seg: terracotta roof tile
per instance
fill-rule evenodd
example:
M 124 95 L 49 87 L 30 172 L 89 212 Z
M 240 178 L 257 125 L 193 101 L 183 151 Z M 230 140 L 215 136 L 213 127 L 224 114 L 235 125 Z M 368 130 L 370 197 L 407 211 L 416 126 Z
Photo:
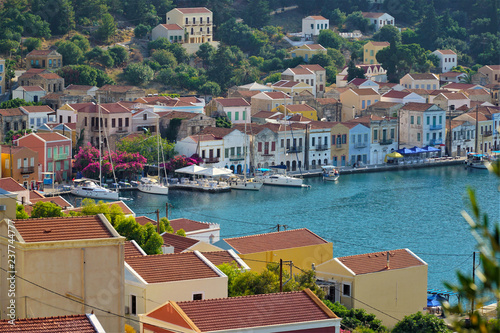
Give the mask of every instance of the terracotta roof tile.
M 312 111 L 316 111 L 315 109 L 307 104 L 292 104 L 286 106 L 287 110 L 288 110 L 291 112 L 295 112 Z
M 178 10 L 182 13 L 186 14 L 199 13 L 211 13 L 211 11 L 204 7 L 192 7 L 190 8 L 175 8 Z
M 294 87 L 300 84 L 302 82 L 297 81 L 281 80 L 277 82 L 272 84 L 273 87 L 288 88 Z
M 8 177 L 4 178 L 0 178 L 0 188 L 10 192 L 14 192 L 25 191 L 26 189 L 22 186 L 15 180 L 11 177 Z
M 215 101 L 220 104 L 224 107 L 235 107 L 246 106 L 250 106 L 250 102 L 249 104 L 245 99 L 241 98 L 219 98 L 221 99 L 216 99 Z
M 307 64 L 303 65 L 299 65 L 296 67 L 304 68 L 313 71 L 325 71 L 325 68 L 318 64 Z
M 72 84 L 65 88 L 65 90 L 83 90 L 87 91 L 93 88 L 97 88 L 95 86 L 85 85 L 76 85 Z
M 210 127 L 205 127 L 201 132 L 200 130 L 199 134 L 204 135 L 212 135 L 217 139 L 221 139 L 235 130 L 234 128 L 211 127 Z
M 425 111 L 435 105 L 436 104 L 425 103 L 421 103 L 411 102 L 406 104 L 401 108 L 405 110 L 418 111 Z
M 320 44 L 305 44 L 306 47 L 312 50 L 326 50 L 326 48 L 325 48 Z
M 364 83 L 368 81 L 368 79 L 356 78 L 352 79 L 349 83 L 348 81 L 348 84 L 352 84 L 356 85 L 356 86 Z
M 127 86 L 109 85 L 105 85 L 98 89 L 100 90 L 99 91 L 119 92 L 127 92 L 133 90 L 141 90 L 140 88 L 133 86 Z
M 131 257 L 144 256 L 144 254 L 138 247 L 137 243 L 130 241 L 126 241 L 124 244 L 124 256 L 126 259 Z
M 398 249 L 400 250 L 387 251 L 365 254 L 350 256 L 335 258 L 338 260 L 357 275 L 384 271 L 426 265 L 426 263 L 421 260 L 408 249 Z M 387 268 L 387 252 L 390 252 L 389 263 L 389 268 Z
M 436 75 L 431 73 L 410 73 L 412 74 L 408 74 L 412 79 L 417 80 L 431 80 L 438 79 Z
M 184 28 L 183 28 L 177 24 L 161 24 L 161 26 L 162 26 L 168 30 L 182 30 L 183 32 Z
M 382 97 L 393 98 L 403 98 L 411 94 L 410 93 L 410 92 L 401 91 L 391 90 L 386 93 L 382 95 Z
M 228 264 L 235 263 L 237 267 L 241 267 L 237 261 L 235 259 L 229 252 L 230 251 L 210 251 L 208 252 L 202 252 L 203 256 L 216 266 L 226 263 Z
M 47 55 L 51 53 L 53 51 L 51 50 L 33 50 L 27 54 L 27 56 L 34 55 L 34 56 Z
M 438 52 L 442 54 L 451 55 L 455 55 L 457 54 L 453 51 L 449 49 L 445 50 L 436 50 L 436 52 Z
M 54 73 L 43 73 L 39 74 L 36 74 L 45 79 L 62 79 L 58 74 Z
M 39 86 L 21 86 L 21 88 L 25 91 L 29 92 L 40 91 L 44 91 L 44 89 Z
M 441 87 L 441 89 L 451 89 L 464 90 L 472 88 L 476 86 L 475 84 L 457 83 L 453 83 L 453 82 Z
M 28 333 L 68 333 L 72 332 L 85 333 L 92 333 L 99 332 L 94 328 L 93 324 L 86 315 L 83 314 L 79 315 L 72 315 L 52 317 L 31 318 L 23 319 L 15 319 L 15 325 L 10 324 L 7 320 L 0 320 L 0 332 L 9 333 L 21 332 Z
M 39 198 L 31 198 L 31 195 L 30 197 L 31 205 L 25 205 L 25 210 L 30 216 L 35 204 L 40 201 L 43 202 L 50 202 L 55 204 L 63 209 L 63 210 L 73 206 L 70 203 L 60 196 L 51 197 Z
M 175 118 L 186 119 L 191 119 L 201 115 L 197 113 L 186 112 L 178 111 L 170 111 L 165 113 L 160 116 L 162 118 L 171 119 Z
M 252 114 L 252 118 L 268 118 L 276 114 L 276 112 L 268 111 L 260 111 L 253 115 Z M 253 124 L 252 125 L 253 127 Z
M 370 106 L 369 108 L 373 109 L 374 108 L 390 108 L 402 104 L 400 103 L 392 102 L 378 101 Z
M 301 67 L 296 67 L 294 68 L 289 68 L 289 70 L 293 72 L 296 75 L 309 75 L 314 74 L 309 69 Z
M 311 18 L 315 20 L 328 20 L 322 16 L 309 16 L 309 18 Z
M 367 43 L 370 43 L 375 46 L 381 46 L 385 47 L 390 46 L 390 43 L 389 42 L 381 41 L 370 41 Z
M 165 245 L 172 246 L 174 247 L 174 253 L 180 253 L 187 250 L 187 249 L 201 241 L 194 239 L 165 232 L 161 235 L 163 239 Z
M 43 242 L 69 240 L 92 239 L 97 239 L 110 238 L 114 237 L 105 225 L 101 220 L 98 215 L 93 216 L 46 218 L 42 218 L 25 220 L 15 220 L 15 226 L 23 238 L 25 242 Z
M 440 96 L 442 96 L 446 98 L 446 99 L 461 100 L 469 100 L 467 99 L 469 98 L 462 93 L 449 92 L 445 93 L 442 93 L 435 97 L 437 98 Z
M 26 111 L 30 113 L 43 112 L 54 112 L 54 111 L 50 106 L 46 105 L 42 105 L 40 106 L 24 106 L 20 107 L 21 109 Z
M 324 105 L 332 104 L 336 104 L 339 102 L 334 98 L 318 98 L 316 99 L 319 104 Z
M 457 72 L 445 72 L 447 73 L 443 73 L 439 76 L 452 77 L 457 77 L 461 75 L 465 75 L 465 73 Z
M 490 95 L 490 93 L 484 89 L 469 89 L 463 92 L 469 96 L 487 95 Z
M 375 95 L 379 95 L 379 93 L 377 92 L 372 88 L 356 89 L 358 88 L 351 88 L 350 90 L 356 94 L 360 96 Z M 348 91 L 346 91 L 342 93 L 346 93 Z
M 125 262 L 133 268 L 147 283 L 160 283 L 178 281 L 211 278 L 220 277 L 217 273 L 193 252 L 181 253 L 157 255 L 140 256 L 127 258 Z
M 156 226 L 157 222 L 157 221 L 145 216 L 138 216 L 140 217 L 135 217 L 135 221 L 140 224 L 143 225 L 147 225 L 145 224 L 150 223 Z
M 5 117 L 12 116 L 21 116 L 26 115 L 18 108 L 13 108 L 9 109 L 0 109 L 0 115 Z
M 71 139 L 68 138 L 59 133 L 55 132 L 49 133 L 44 133 L 40 132 L 35 134 L 43 140 L 47 142 L 55 141 L 66 140 L 71 142 Z
M 262 93 L 273 99 L 290 99 L 292 98 L 288 95 L 282 92 L 264 92 Z
M 363 17 L 368 18 L 377 18 L 385 14 L 386 13 L 370 12 L 362 12 Z
M 177 304 L 195 325 L 203 332 L 226 330 L 234 330 L 253 327 L 257 327 L 305 322 L 310 322 L 334 318 L 339 318 L 326 307 L 321 306 L 320 302 L 314 294 L 308 290 L 295 292 L 266 294 L 226 298 L 220 299 L 209 299 L 197 301 L 177 302 Z
M 271 233 L 224 239 L 225 242 L 235 249 L 239 253 L 244 254 L 269 251 L 276 250 L 293 248 L 314 245 L 326 244 L 328 242 L 306 228 L 298 229 Z
M 177 218 L 179 219 L 174 219 L 169 221 L 171 225 L 175 232 L 180 229 L 182 229 L 186 232 L 198 231 L 199 230 L 209 229 L 211 225 L 210 223 L 196 221 L 184 218 Z
M 36 190 L 34 190 L 29 192 L 30 198 L 29 196 L 30 201 L 33 199 L 45 198 L 45 196 L 43 194 Z

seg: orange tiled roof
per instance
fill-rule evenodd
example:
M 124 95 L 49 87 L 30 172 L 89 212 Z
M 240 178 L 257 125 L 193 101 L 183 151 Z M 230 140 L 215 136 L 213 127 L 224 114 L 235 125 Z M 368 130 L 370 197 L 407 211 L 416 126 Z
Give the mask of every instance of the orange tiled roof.
M 434 106 L 434 104 L 426 103 L 421 103 L 411 102 L 406 104 L 401 108 L 405 110 L 418 111 L 425 111 Z
M 29 92 L 32 91 L 30 92 L 37 91 L 44 91 L 44 89 L 39 86 L 21 86 L 21 88 L 25 91 Z
M 162 26 L 168 30 L 182 30 L 183 32 L 184 28 L 183 28 L 177 24 L 161 24 L 161 26 Z
M 71 142 L 71 139 L 68 138 L 59 133 L 55 132 L 46 132 L 44 133 L 40 132 L 35 134 L 43 140 L 47 142 L 55 141 L 66 140 Z
M 196 231 L 210 228 L 210 224 L 208 223 L 201 222 L 188 219 L 184 218 L 177 218 L 179 219 L 174 219 L 169 221 L 171 225 L 175 232 L 180 229 L 182 229 L 186 232 Z
M 316 98 L 317 102 L 322 105 L 332 104 L 336 104 L 339 102 L 334 98 Z
M 307 104 L 292 104 L 286 106 L 288 111 L 292 112 L 311 111 L 316 111 L 315 109 Z
M 15 220 L 15 226 L 23 238 L 25 242 L 43 242 L 68 240 L 97 239 L 110 238 L 114 237 L 98 216 L 69 217 L 43 218 L 24 220 Z
M 186 14 L 199 13 L 211 13 L 211 11 L 204 7 L 192 7 L 188 8 L 175 8 L 182 13 Z
M 250 106 L 250 102 L 249 104 L 244 98 L 222 98 L 220 99 L 215 99 L 216 102 L 220 104 L 224 107 L 233 107 L 246 106 Z
M 166 232 L 161 235 L 163 239 L 165 245 L 172 246 L 174 247 L 174 253 L 180 253 L 188 249 L 199 242 L 199 240 L 194 239 L 177 235 L 175 234 L 171 234 Z
M 315 20 L 328 20 L 322 16 L 308 16 L 311 18 Z
M 230 251 L 211 251 L 207 252 L 203 252 L 202 254 L 212 263 L 216 266 L 218 266 L 225 263 L 232 264 L 230 263 L 235 263 L 237 267 L 241 267 L 237 261 L 235 259 L 229 252 Z
M 412 74 L 407 74 L 414 80 L 430 80 L 439 79 L 434 74 L 430 73 L 410 73 Z
M 137 243 L 130 241 L 126 241 L 124 245 L 124 257 L 127 258 L 140 256 L 144 256 L 144 255 L 138 247 Z
M 135 217 L 135 221 L 140 224 L 142 225 L 146 225 L 148 223 L 152 223 L 150 224 L 156 225 L 157 223 L 157 221 L 145 216 L 138 216 L 140 217 Z
M 33 200 L 31 199 L 36 199 L 45 198 L 45 196 L 41 193 L 38 191 L 34 190 L 29 192 L 29 198 L 31 202 Z
M 18 108 L 13 108 L 9 109 L 0 109 L 0 115 L 5 117 L 12 116 L 24 116 L 25 114 Z
M 381 41 L 371 41 L 367 43 L 370 43 L 375 46 L 382 46 L 386 47 L 391 45 L 390 44 L 389 42 Z
M 31 198 L 31 196 L 30 195 L 30 200 L 32 203 L 32 205 L 25 205 L 25 210 L 30 216 L 35 204 L 35 203 L 40 201 L 43 202 L 50 202 L 55 204 L 63 209 L 66 209 L 73 206 L 70 203 L 60 196 L 51 197 L 39 198 Z
M 148 283 L 160 283 L 178 281 L 211 278 L 219 277 L 219 275 L 207 264 L 202 260 L 193 252 L 181 253 L 143 256 L 132 257 L 126 259 L 126 263 Z
M 300 229 L 291 230 L 262 234 L 240 237 L 223 239 L 227 243 L 239 253 L 244 254 L 268 251 L 293 248 L 314 245 L 327 244 L 327 241 L 305 228 Z
M 45 79 L 62 79 L 58 74 L 54 73 L 40 73 L 42 74 L 37 74 L 41 77 Z
M 176 302 L 177 304 L 192 322 L 203 332 L 226 330 L 234 330 L 246 328 L 319 321 L 338 317 L 325 306 L 321 302 L 310 290 L 306 290 L 295 292 L 266 294 L 195 301 Z
M 387 251 L 343 257 L 335 258 L 357 275 L 362 274 L 372 273 L 390 270 L 426 265 L 426 263 L 421 260 L 408 249 L 398 249 L 400 250 Z M 387 266 L 387 252 L 390 252 L 389 263 L 389 269 Z
M 10 192 L 17 192 L 27 190 L 22 186 L 15 180 L 11 177 L 7 177 L 5 178 L 0 178 L 0 188 Z
M 25 106 L 19 107 L 22 109 L 30 113 L 43 112 L 54 112 L 54 111 L 50 106 L 46 105 L 43 105 L 39 106 Z
M 94 333 L 98 332 L 94 327 L 93 323 L 90 320 L 85 314 L 80 314 L 78 315 L 73 315 L 49 317 L 18 319 L 15 320 L 15 325 L 10 324 L 7 319 L 5 320 L 0 320 L 0 332 L 9 333 L 19 332 L 46 333 L 69 333 L 73 332 L 78 333 Z
M 445 50 L 436 50 L 436 52 L 438 52 L 442 54 L 452 55 L 456 55 L 457 54 L 453 51 L 449 49 Z
M 325 68 L 318 64 L 307 64 L 305 65 L 298 65 L 297 67 L 303 68 L 306 69 L 313 71 L 325 71 Z
M 475 84 L 459 83 L 453 83 L 453 82 L 441 87 L 443 89 L 453 89 L 464 90 L 472 88 L 476 86 Z
M 382 95 L 382 97 L 393 98 L 403 98 L 409 95 L 411 93 L 409 92 L 393 90 L 391 90 L 386 93 Z

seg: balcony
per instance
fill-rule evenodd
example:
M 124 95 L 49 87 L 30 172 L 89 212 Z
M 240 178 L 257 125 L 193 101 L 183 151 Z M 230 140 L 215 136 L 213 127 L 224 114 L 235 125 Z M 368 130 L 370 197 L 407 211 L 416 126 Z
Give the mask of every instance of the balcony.
M 429 129 L 432 130 L 440 130 L 442 129 L 442 125 L 434 124 L 432 125 L 430 125 Z
M 333 149 L 338 150 L 342 149 L 345 147 L 341 144 L 337 144 L 333 146 L 332 145 Z
M 317 145 L 316 146 L 316 151 L 324 151 L 329 149 L 328 145 L 324 144 L 323 145 L 319 144 Z
M 381 139 L 383 140 L 379 140 L 378 143 L 381 145 L 389 145 L 393 143 L 393 139 Z
M 103 128 L 98 126 L 92 126 L 91 129 L 92 132 L 96 132 L 103 131 Z
M 490 130 L 486 131 L 484 131 L 482 135 L 484 136 L 482 137 L 487 137 L 492 136 L 492 131 Z
M 209 164 L 217 163 L 219 162 L 219 158 L 215 157 L 212 157 L 208 158 L 204 158 L 204 163 Z
M 118 127 L 116 132 L 119 133 L 124 133 L 128 132 L 128 128 L 126 127 Z
M 66 160 L 68 158 L 68 154 L 63 153 L 61 154 L 54 154 L 53 156 L 53 160 L 55 161 L 62 160 Z
M 430 139 L 429 145 L 435 145 L 442 144 L 442 139 L 432 139 L 431 141 Z
M 34 173 L 34 167 L 22 167 L 24 168 L 20 168 L 20 173 L 23 174 L 30 174 Z
M 264 157 L 269 157 L 274 156 L 274 153 L 270 153 L 269 151 L 263 151 L 265 152 L 261 155 Z
M 293 147 L 288 147 L 286 152 L 289 153 L 298 153 L 302 152 L 302 146 L 291 146 Z
M 237 154 L 233 155 L 230 155 L 229 158 L 230 161 L 239 161 L 244 160 L 244 155 L 242 154 Z
M 357 142 L 355 143 L 354 144 L 354 148 L 365 148 L 367 147 L 367 143 L 365 142 Z

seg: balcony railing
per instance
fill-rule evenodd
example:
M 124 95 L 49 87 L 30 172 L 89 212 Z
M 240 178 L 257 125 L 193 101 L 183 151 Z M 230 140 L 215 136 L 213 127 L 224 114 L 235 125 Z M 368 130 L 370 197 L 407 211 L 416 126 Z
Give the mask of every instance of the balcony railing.
M 391 139 L 381 139 L 383 140 L 379 140 L 379 144 L 382 145 L 389 145 L 393 143 L 393 140 Z
M 274 153 L 269 152 L 265 152 L 261 155 L 264 157 L 269 157 L 274 156 Z
M 219 158 L 215 157 L 212 157 L 208 158 L 204 158 L 204 162 L 208 164 L 218 163 L 219 162 Z
M 486 131 L 483 132 L 483 137 L 487 137 L 492 136 L 492 131 L 490 130 Z
M 319 144 L 317 145 L 316 146 L 316 151 L 323 151 L 328 150 L 329 146 L 328 148 L 328 145 L 324 144 L 323 145 Z
M 343 149 L 344 148 L 342 144 L 337 144 L 331 147 L 335 148 L 333 149 Z
M 118 127 L 117 131 L 115 132 L 119 133 L 123 133 L 128 132 L 128 131 L 127 127 Z
M 365 142 L 357 142 L 355 143 L 354 144 L 354 148 L 365 148 L 367 147 L 367 143 Z
M 34 167 L 24 167 L 20 168 L 20 170 L 21 174 L 30 174 L 34 173 Z
M 431 139 L 429 144 L 431 145 L 435 145 L 442 144 L 442 139 Z
M 229 157 L 230 161 L 237 161 L 244 160 L 244 155 L 242 154 L 237 154 L 233 155 L 230 155 Z
M 98 132 L 103 130 L 103 128 L 98 126 L 93 126 L 91 129 L 92 132 Z
M 64 153 L 60 154 L 54 154 L 53 156 L 53 160 L 56 161 L 60 160 L 64 160 L 68 158 L 68 154 Z
M 302 146 L 292 146 L 287 148 L 287 153 L 298 153 L 302 152 Z
M 442 129 L 442 125 L 438 124 L 434 124 L 429 126 L 430 130 L 440 130 Z

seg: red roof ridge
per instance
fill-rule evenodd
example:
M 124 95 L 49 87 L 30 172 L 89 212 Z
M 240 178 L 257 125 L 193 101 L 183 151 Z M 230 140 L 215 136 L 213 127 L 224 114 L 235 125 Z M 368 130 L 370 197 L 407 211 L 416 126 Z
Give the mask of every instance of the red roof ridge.
M 295 291 L 276 293 L 260 294 L 231 297 L 214 298 L 188 301 L 179 301 L 175 303 L 178 304 L 182 304 L 187 303 L 189 304 L 195 302 L 199 303 L 204 302 L 216 301 L 221 300 L 227 301 L 228 300 L 246 298 L 257 298 L 270 297 L 273 295 L 281 294 L 279 295 L 288 294 L 292 294 L 303 293 L 304 291 L 302 290 L 300 291 Z
M 279 231 L 267 233 L 256 234 L 243 236 L 231 238 L 225 238 L 228 239 L 233 239 L 231 240 L 238 239 L 242 239 L 251 237 L 255 237 L 260 236 L 273 234 L 289 232 L 303 230 L 311 231 L 306 228 L 299 228 L 297 229 L 293 229 L 281 231 Z M 317 236 L 320 238 L 322 237 Z

